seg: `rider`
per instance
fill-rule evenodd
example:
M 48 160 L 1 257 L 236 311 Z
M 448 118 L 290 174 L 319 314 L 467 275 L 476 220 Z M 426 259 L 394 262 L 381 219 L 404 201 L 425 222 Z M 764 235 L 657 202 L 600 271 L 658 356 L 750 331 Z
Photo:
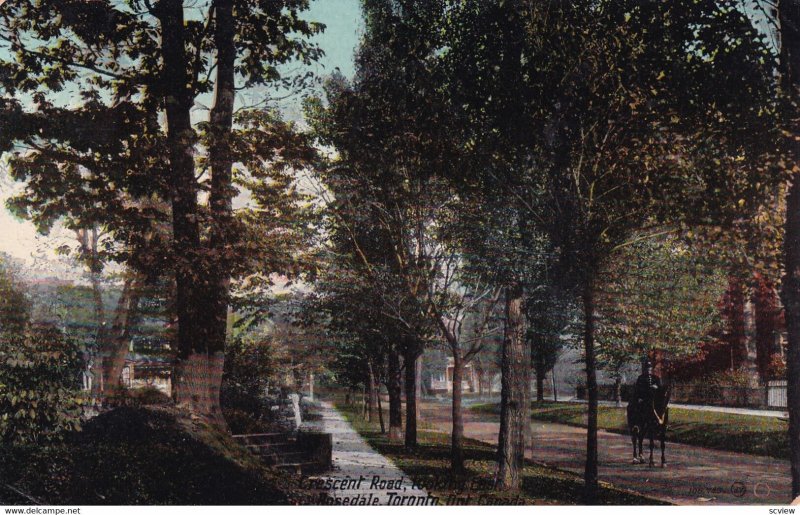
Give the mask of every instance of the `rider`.
M 637 379 L 635 387 L 635 393 L 638 405 L 644 402 L 651 402 L 656 392 L 661 386 L 661 382 L 659 377 L 652 374 L 652 364 L 650 360 L 645 358 L 642 363 L 642 373 Z

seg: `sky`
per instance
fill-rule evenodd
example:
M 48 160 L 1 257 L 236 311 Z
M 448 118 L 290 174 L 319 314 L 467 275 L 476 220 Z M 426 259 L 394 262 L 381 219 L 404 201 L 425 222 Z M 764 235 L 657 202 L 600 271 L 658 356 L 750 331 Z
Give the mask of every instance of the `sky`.
M 4 162 L 0 159 L 0 251 L 23 263 L 25 275 L 36 277 L 53 276 L 66 279 L 79 279 L 83 272 L 73 267 L 65 258 L 56 255 L 53 249 L 65 243 L 75 243 L 71 232 L 58 227 L 54 228 L 49 235 L 39 235 L 31 222 L 17 218 L 4 208 L 6 200 L 21 190 L 22 185 L 9 179 L 4 172 Z M 337 69 L 347 77 L 352 77 L 354 70 L 353 55 L 363 30 L 359 0 L 313 0 L 309 9 L 304 16 L 307 20 L 320 22 L 326 25 L 326 30 L 314 39 L 325 52 L 324 58 L 310 68 L 321 78 Z M 301 99 L 296 97 L 281 103 L 285 118 L 302 120 Z

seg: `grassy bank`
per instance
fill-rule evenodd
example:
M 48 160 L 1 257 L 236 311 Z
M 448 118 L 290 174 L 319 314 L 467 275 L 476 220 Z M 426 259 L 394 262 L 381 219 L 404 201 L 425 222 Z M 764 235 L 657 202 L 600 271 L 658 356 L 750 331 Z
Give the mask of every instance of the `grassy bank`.
M 407 451 L 401 443 L 389 442 L 387 435 L 381 434 L 377 422 L 370 423 L 365 421 L 356 408 L 338 403 L 337 407 L 358 432 L 368 441 L 370 445 L 397 465 L 407 476 L 426 489 L 430 494 L 440 498 L 441 502 L 473 504 L 576 504 L 580 502 L 583 480 L 577 475 L 531 463 L 527 464 L 523 473 L 521 493 L 493 492 L 491 488 L 496 463 L 495 446 L 467 438 L 465 451 L 467 471 L 463 477 L 450 477 L 450 434 L 422 430 L 418 434 L 419 448 L 414 451 Z M 611 487 L 601 482 L 600 503 L 605 504 L 623 504 L 627 505 L 662 504 L 657 501 Z
M 86 423 L 81 431 L 66 435 L 65 441 L 36 446 L 0 445 L 0 503 L 38 503 L 64 505 L 151 505 L 170 504 L 233 505 L 292 504 L 303 503 L 297 478 L 267 469 L 251 454 L 228 435 L 174 408 L 137 408 L 123 407 L 102 414 Z
M 684 409 L 672 407 L 669 411 L 669 427 L 667 435 L 668 441 L 716 449 L 788 459 L 788 423 L 776 418 Z M 586 427 L 586 404 L 573 403 L 536 402 L 532 404 L 532 419 L 581 427 Z M 625 407 L 600 406 L 598 410 L 598 427 L 612 432 L 627 433 Z M 498 418 L 499 404 L 484 404 L 471 407 L 474 412 Z

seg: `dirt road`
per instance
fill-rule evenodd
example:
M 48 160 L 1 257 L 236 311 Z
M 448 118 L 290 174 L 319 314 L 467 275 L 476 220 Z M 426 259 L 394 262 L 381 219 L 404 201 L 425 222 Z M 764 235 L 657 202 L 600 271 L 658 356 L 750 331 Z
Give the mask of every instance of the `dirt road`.
M 630 463 L 632 456 L 629 436 L 599 431 L 599 479 L 659 499 L 678 504 L 787 504 L 790 498 L 790 468 L 789 461 L 671 443 L 667 442 L 667 468 L 649 468 L 647 464 L 634 465 Z M 582 474 L 585 460 L 586 434 L 583 428 L 534 421 L 532 425 L 533 441 L 527 455 L 539 462 L 562 469 Z M 465 410 L 465 436 L 496 445 L 499 422 L 491 420 L 491 416 L 478 416 Z M 451 419 L 449 403 L 425 402 L 421 411 L 421 418 L 445 430 Z M 657 465 L 660 460 L 660 449 L 654 452 Z M 645 442 L 645 456 L 650 453 Z

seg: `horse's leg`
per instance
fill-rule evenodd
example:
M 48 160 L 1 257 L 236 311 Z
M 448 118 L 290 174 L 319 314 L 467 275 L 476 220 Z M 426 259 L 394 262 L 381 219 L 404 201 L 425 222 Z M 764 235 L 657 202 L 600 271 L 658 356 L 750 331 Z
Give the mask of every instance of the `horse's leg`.
M 653 453 L 655 445 L 654 440 L 654 431 L 651 429 L 649 432 L 649 443 L 650 441 L 649 450 L 650 448 L 649 465 L 650 467 L 654 467 Z
M 665 441 L 666 425 L 663 425 L 665 426 L 661 428 L 660 434 L 661 442 L 661 466 L 662 468 L 666 467 L 665 450 Z
M 636 464 L 637 462 L 638 464 L 637 453 L 636 440 L 637 436 L 636 432 L 636 428 L 635 427 L 631 429 L 631 438 L 633 449 L 633 458 L 632 463 Z
M 644 434 L 641 428 L 639 428 L 639 431 L 637 436 L 638 446 L 638 457 L 639 463 L 643 463 L 644 462 L 643 455 L 643 446 Z

